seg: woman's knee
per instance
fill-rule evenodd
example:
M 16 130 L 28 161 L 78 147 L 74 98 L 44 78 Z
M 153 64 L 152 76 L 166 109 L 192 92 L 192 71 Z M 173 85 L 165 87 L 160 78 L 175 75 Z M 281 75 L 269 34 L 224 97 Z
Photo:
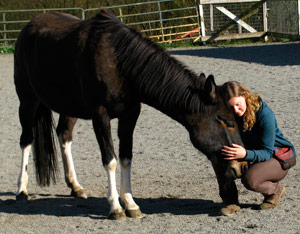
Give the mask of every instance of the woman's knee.
M 246 188 L 249 190 L 253 191 L 257 191 L 255 190 L 257 189 L 259 185 L 259 181 L 254 175 L 246 173 L 242 178 L 241 181 L 245 187 Z

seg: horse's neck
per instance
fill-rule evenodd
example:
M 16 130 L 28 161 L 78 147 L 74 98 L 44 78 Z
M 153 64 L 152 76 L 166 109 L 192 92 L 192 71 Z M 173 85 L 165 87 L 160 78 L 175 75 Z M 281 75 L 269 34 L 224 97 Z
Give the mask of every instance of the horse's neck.
M 201 80 L 192 72 L 188 70 L 178 61 L 158 46 L 154 44 L 148 39 L 144 38 L 138 33 L 124 26 L 120 26 L 116 33 L 111 39 L 109 43 L 114 49 L 119 71 L 122 76 L 129 81 L 130 85 L 137 94 L 141 102 L 143 102 L 169 115 L 173 115 L 177 113 L 194 112 L 198 110 L 202 102 L 200 99 L 202 86 Z M 193 111 L 193 108 L 198 109 Z
M 199 112 L 200 110 L 199 106 L 201 102 L 200 97 L 201 95 L 191 88 L 192 84 L 191 85 L 192 81 L 190 81 L 191 77 L 185 76 L 180 77 L 181 80 L 174 81 L 171 77 L 166 77 L 162 76 L 157 80 L 154 81 L 161 84 L 157 87 L 153 86 L 149 88 L 147 81 L 141 80 L 135 85 L 138 87 L 139 93 L 140 101 L 148 105 L 153 107 L 158 110 L 167 115 L 173 119 L 181 123 L 184 115 Z M 200 87 L 204 86 L 205 80 L 203 81 L 199 80 L 199 84 Z M 188 75 L 192 76 L 194 75 L 187 72 Z M 187 79 L 186 83 L 183 79 Z M 201 92 L 200 88 L 198 92 Z

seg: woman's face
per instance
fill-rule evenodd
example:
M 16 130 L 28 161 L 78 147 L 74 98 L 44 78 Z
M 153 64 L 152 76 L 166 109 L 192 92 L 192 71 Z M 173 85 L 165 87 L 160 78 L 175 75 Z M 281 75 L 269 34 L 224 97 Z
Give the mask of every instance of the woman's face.
M 236 97 L 232 97 L 228 102 L 229 104 L 233 109 L 236 115 L 240 117 L 244 115 L 245 112 L 247 107 L 246 103 L 245 98 L 244 96 L 238 96 Z

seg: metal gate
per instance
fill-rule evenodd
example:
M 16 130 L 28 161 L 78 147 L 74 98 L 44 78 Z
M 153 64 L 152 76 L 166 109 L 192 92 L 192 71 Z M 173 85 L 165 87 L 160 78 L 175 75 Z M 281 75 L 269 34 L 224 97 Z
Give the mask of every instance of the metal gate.
M 267 9 L 265 0 L 197 0 L 201 24 L 201 36 L 199 39 L 204 42 L 215 40 L 223 40 L 238 39 L 260 37 L 267 33 Z
M 191 4 L 190 6 L 180 7 L 176 6 L 173 0 L 158 0 L 154 1 L 148 1 L 137 3 L 118 5 L 113 6 L 107 5 L 106 7 L 112 10 L 113 12 L 121 21 L 145 34 L 146 36 L 159 43 L 188 40 L 192 40 L 199 37 L 199 25 L 197 8 L 195 4 Z M 3 47 L 12 46 L 17 39 L 18 34 L 30 19 L 40 13 L 51 11 L 61 11 L 72 14 L 84 19 L 94 16 L 100 8 L 89 9 L 75 8 L 57 8 L 55 9 L 37 9 L 15 10 L 0 10 L 0 46 L 3 42 Z

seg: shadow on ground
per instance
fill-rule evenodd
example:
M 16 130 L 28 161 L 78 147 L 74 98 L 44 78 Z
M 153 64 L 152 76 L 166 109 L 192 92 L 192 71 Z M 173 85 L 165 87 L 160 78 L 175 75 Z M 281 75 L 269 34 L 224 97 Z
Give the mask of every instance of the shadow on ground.
M 13 193 L 0 193 L 0 197 L 11 197 L 11 199 L 4 200 L 0 199 L 0 213 L 27 215 L 36 215 L 59 216 L 57 217 L 66 216 L 81 216 L 96 219 L 106 219 L 109 211 L 109 205 L 105 197 L 100 198 L 90 197 L 87 199 L 76 199 L 70 196 L 60 195 L 39 194 L 35 195 L 31 194 L 31 199 L 28 201 L 16 201 Z M 169 213 L 175 215 L 192 215 L 207 214 L 210 216 L 219 216 L 219 211 L 222 207 L 222 203 L 216 203 L 210 200 L 183 198 L 135 198 L 135 200 L 140 207 L 143 213 L 147 215 Z

